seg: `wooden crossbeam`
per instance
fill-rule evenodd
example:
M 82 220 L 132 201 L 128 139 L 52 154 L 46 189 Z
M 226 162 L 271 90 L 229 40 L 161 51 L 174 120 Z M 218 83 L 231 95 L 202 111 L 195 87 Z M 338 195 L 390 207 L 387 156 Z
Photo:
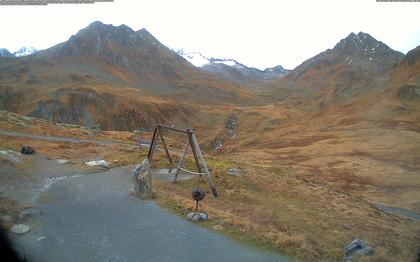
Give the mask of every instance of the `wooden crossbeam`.
M 172 182 L 176 182 L 179 172 L 186 155 L 188 151 L 188 149 L 190 145 L 190 141 L 188 138 L 187 141 L 183 151 L 181 155 L 178 163 L 177 164 L 176 170 L 175 172 L 174 181 Z
M 177 132 L 185 133 L 186 134 L 187 132 L 188 131 L 184 130 L 173 127 L 161 124 L 157 124 L 157 126 L 163 128 L 171 130 Z

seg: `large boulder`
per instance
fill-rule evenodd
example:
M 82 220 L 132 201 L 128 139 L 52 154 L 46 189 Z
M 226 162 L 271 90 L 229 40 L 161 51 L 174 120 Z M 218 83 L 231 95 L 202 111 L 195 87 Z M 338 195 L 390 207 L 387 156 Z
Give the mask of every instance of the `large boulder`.
M 152 180 L 151 178 L 150 167 L 148 159 L 146 157 L 140 165 L 136 166 L 137 167 L 133 170 L 132 179 L 133 185 L 132 194 L 137 197 L 141 199 L 150 199 L 152 196 Z

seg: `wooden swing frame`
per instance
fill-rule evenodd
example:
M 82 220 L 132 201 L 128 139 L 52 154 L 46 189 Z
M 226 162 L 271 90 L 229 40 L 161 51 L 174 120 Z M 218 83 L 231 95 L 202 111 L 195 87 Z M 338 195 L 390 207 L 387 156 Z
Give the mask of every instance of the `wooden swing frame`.
M 154 152 L 156 151 L 158 140 L 160 138 L 167 157 L 169 163 L 173 164 L 174 162 L 172 159 L 163 136 L 163 130 L 168 130 L 188 135 L 187 136 L 187 140 L 184 148 L 180 157 L 179 161 L 176 166 L 174 179 L 173 182 L 177 180 L 180 170 L 190 174 L 199 175 L 200 179 L 205 175 L 214 197 L 218 197 L 217 191 L 213 183 L 209 170 L 197 141 L 196 137 L 192 129 L 187 128 L 185 130 L 161 124 L 156 123 L 149 149 L 147 158 L 150 164 L 151 164 L 153 157 Z M 191 147 L 195 162 L 198 172 L 193 172 L 186 169 L 182 168 L 182 164 L 188 151 L 189 147 Z

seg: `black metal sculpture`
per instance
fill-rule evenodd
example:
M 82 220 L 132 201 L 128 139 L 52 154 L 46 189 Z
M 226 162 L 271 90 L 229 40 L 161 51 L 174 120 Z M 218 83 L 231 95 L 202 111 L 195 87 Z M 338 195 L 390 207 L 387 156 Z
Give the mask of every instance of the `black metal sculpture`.
M 204 190 L 203 190 L 199 188 L 192 190 L 192 197 L 196 202 L 196 212 L 198 211 L 198 207 L 199 201 L 201 201 L 205 198 L 205 194 Z

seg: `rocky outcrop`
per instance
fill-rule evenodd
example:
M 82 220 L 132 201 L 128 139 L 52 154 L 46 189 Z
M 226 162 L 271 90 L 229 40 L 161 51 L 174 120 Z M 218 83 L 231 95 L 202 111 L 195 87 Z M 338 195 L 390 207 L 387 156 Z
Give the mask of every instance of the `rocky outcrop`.
M 152 196 L 152 181 L 150 172 L 150 168 L 148 158 L 144 159 L 142 163 L 136 167 L 133 171 L 132 178 L 133 188 L 131 194 L 141 199 L 150 199 Z
M 237 116 L 232 114 L 232 115 L 229 116 L 227 121 L 226 123 L 226 127 L 228 130 L 228 134 L 231 139 L 235 138 L 236 136 L 236 128 L 238 120 L 238 118 Z
M 367 243 L 366 241 L 359 239 L 355 239 L 350 243 L 344 247 L 343 251 L 345 260 L 350 261 L 351 261 L 353 257 L 358 256 L 362 256 L 373 255 L 374 253 L 374 248 Z
M 214 139 L 212 143 L 212 147 L 215 151 L 219 151 L 223 148 L 224 144 L 224 140 L 220 138 L 215 138 L 217 139 Z

